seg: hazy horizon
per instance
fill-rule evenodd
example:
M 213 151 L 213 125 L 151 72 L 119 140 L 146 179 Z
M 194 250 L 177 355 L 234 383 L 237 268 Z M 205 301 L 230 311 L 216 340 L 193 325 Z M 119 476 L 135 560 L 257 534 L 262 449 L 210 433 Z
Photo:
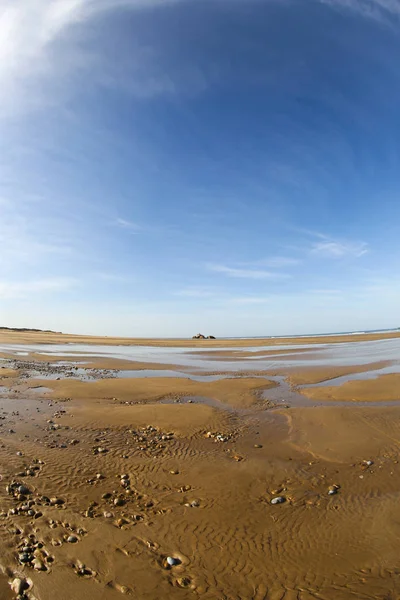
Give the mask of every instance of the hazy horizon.
M 0 325 L 92 334 L 141 337 L 190 337 L 199 331 L 219 337 L 274 336 L 397 328 L 398 324 L 400 244 L 398 235 L 400 179 L 400 4 L 389 0 L 73 0 L 0 0 Z

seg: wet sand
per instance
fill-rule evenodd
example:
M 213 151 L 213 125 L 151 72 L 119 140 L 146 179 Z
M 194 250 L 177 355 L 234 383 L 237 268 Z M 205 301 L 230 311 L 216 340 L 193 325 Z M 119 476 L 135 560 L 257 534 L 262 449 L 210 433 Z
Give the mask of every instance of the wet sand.
M 336 385 L 297 387 L 387 367 L 385 359 L 368 365 L 309 367 L 279 373 L 294 387 L 292 395 L 272 373 L 258 371 L 251 361 L 239 379 L 235 361 L 223 380 L 197 381 L 183 377 L 145 377 L 147 369 L 182 370 L 182 366 L 157 363 L 91 357 L 83 367 L 79 358 L 36 355 L 4 361 L 0 374 L 0 599 L 17 599 L 9 584 L 20 578 L 28 587 L 24 598 L 40 600 L 112 600 L 124 596 L 146 600 L 203 598 L 209 600 L 309 600 L 400 597 L 399 543 L 400 539 L 400 468 L 399 464 L 400 420 L 400 374 L 393 374 Z M 108 369 L 142 369 L 141 376 L 119 378 Z M 270 504 L 278 496 L 283 503 Z M 74 360 L 79 368 L 74 377 Z
M 320 400 L 338 400 L 350 402 L 365 401 L 375 402 L 384 401 L 396 401 L 400 400 L 400 374 L 391 374 L 389 375 L 383 375 L 373 380 L 359 381 L 350 381 L 340 386 L 324 386 L 324 388 L 302 388 L 301 392 L 311 398 L 317 398 Z

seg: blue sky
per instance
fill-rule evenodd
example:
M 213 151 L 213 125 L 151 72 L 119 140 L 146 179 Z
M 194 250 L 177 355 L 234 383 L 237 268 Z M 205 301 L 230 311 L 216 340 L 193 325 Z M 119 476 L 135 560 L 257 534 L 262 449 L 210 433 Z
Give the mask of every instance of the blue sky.
M 15 0 L 0 0 L 0 325 L 41 327 L 74 332 L 146 336 L 188 336 L 200 331 L 220 336 L 271 335 L 398 327 L 400 298 L 400 198 L 400 2 L 394 0 Z

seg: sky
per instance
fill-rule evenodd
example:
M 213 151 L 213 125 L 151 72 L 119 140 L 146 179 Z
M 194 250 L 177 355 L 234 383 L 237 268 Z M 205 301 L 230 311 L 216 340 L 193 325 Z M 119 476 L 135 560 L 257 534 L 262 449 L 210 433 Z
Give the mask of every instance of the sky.
M 0 326 L 41 328 L 67 332 L 135 336 L 190 336 L 200 332 L 220 337 L 301 334 L 400 327 L 400 0 L 12 0 L 0 0 Z

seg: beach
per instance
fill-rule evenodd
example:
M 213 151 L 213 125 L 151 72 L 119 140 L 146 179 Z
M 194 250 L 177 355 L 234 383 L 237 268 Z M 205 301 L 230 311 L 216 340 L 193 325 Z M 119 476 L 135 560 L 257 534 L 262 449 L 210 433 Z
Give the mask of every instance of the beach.
M 147 340 L 64 335 L 55 333 L 0 331 L 0 598 L 40 600 L 113 600 L 124 596 L 146 600 L 203 598 L 209 600 L 301 600 L 400 597 L 399 543 L 400 539 L 400 465 L 400 332 L 318 337 L 232 340 Z

